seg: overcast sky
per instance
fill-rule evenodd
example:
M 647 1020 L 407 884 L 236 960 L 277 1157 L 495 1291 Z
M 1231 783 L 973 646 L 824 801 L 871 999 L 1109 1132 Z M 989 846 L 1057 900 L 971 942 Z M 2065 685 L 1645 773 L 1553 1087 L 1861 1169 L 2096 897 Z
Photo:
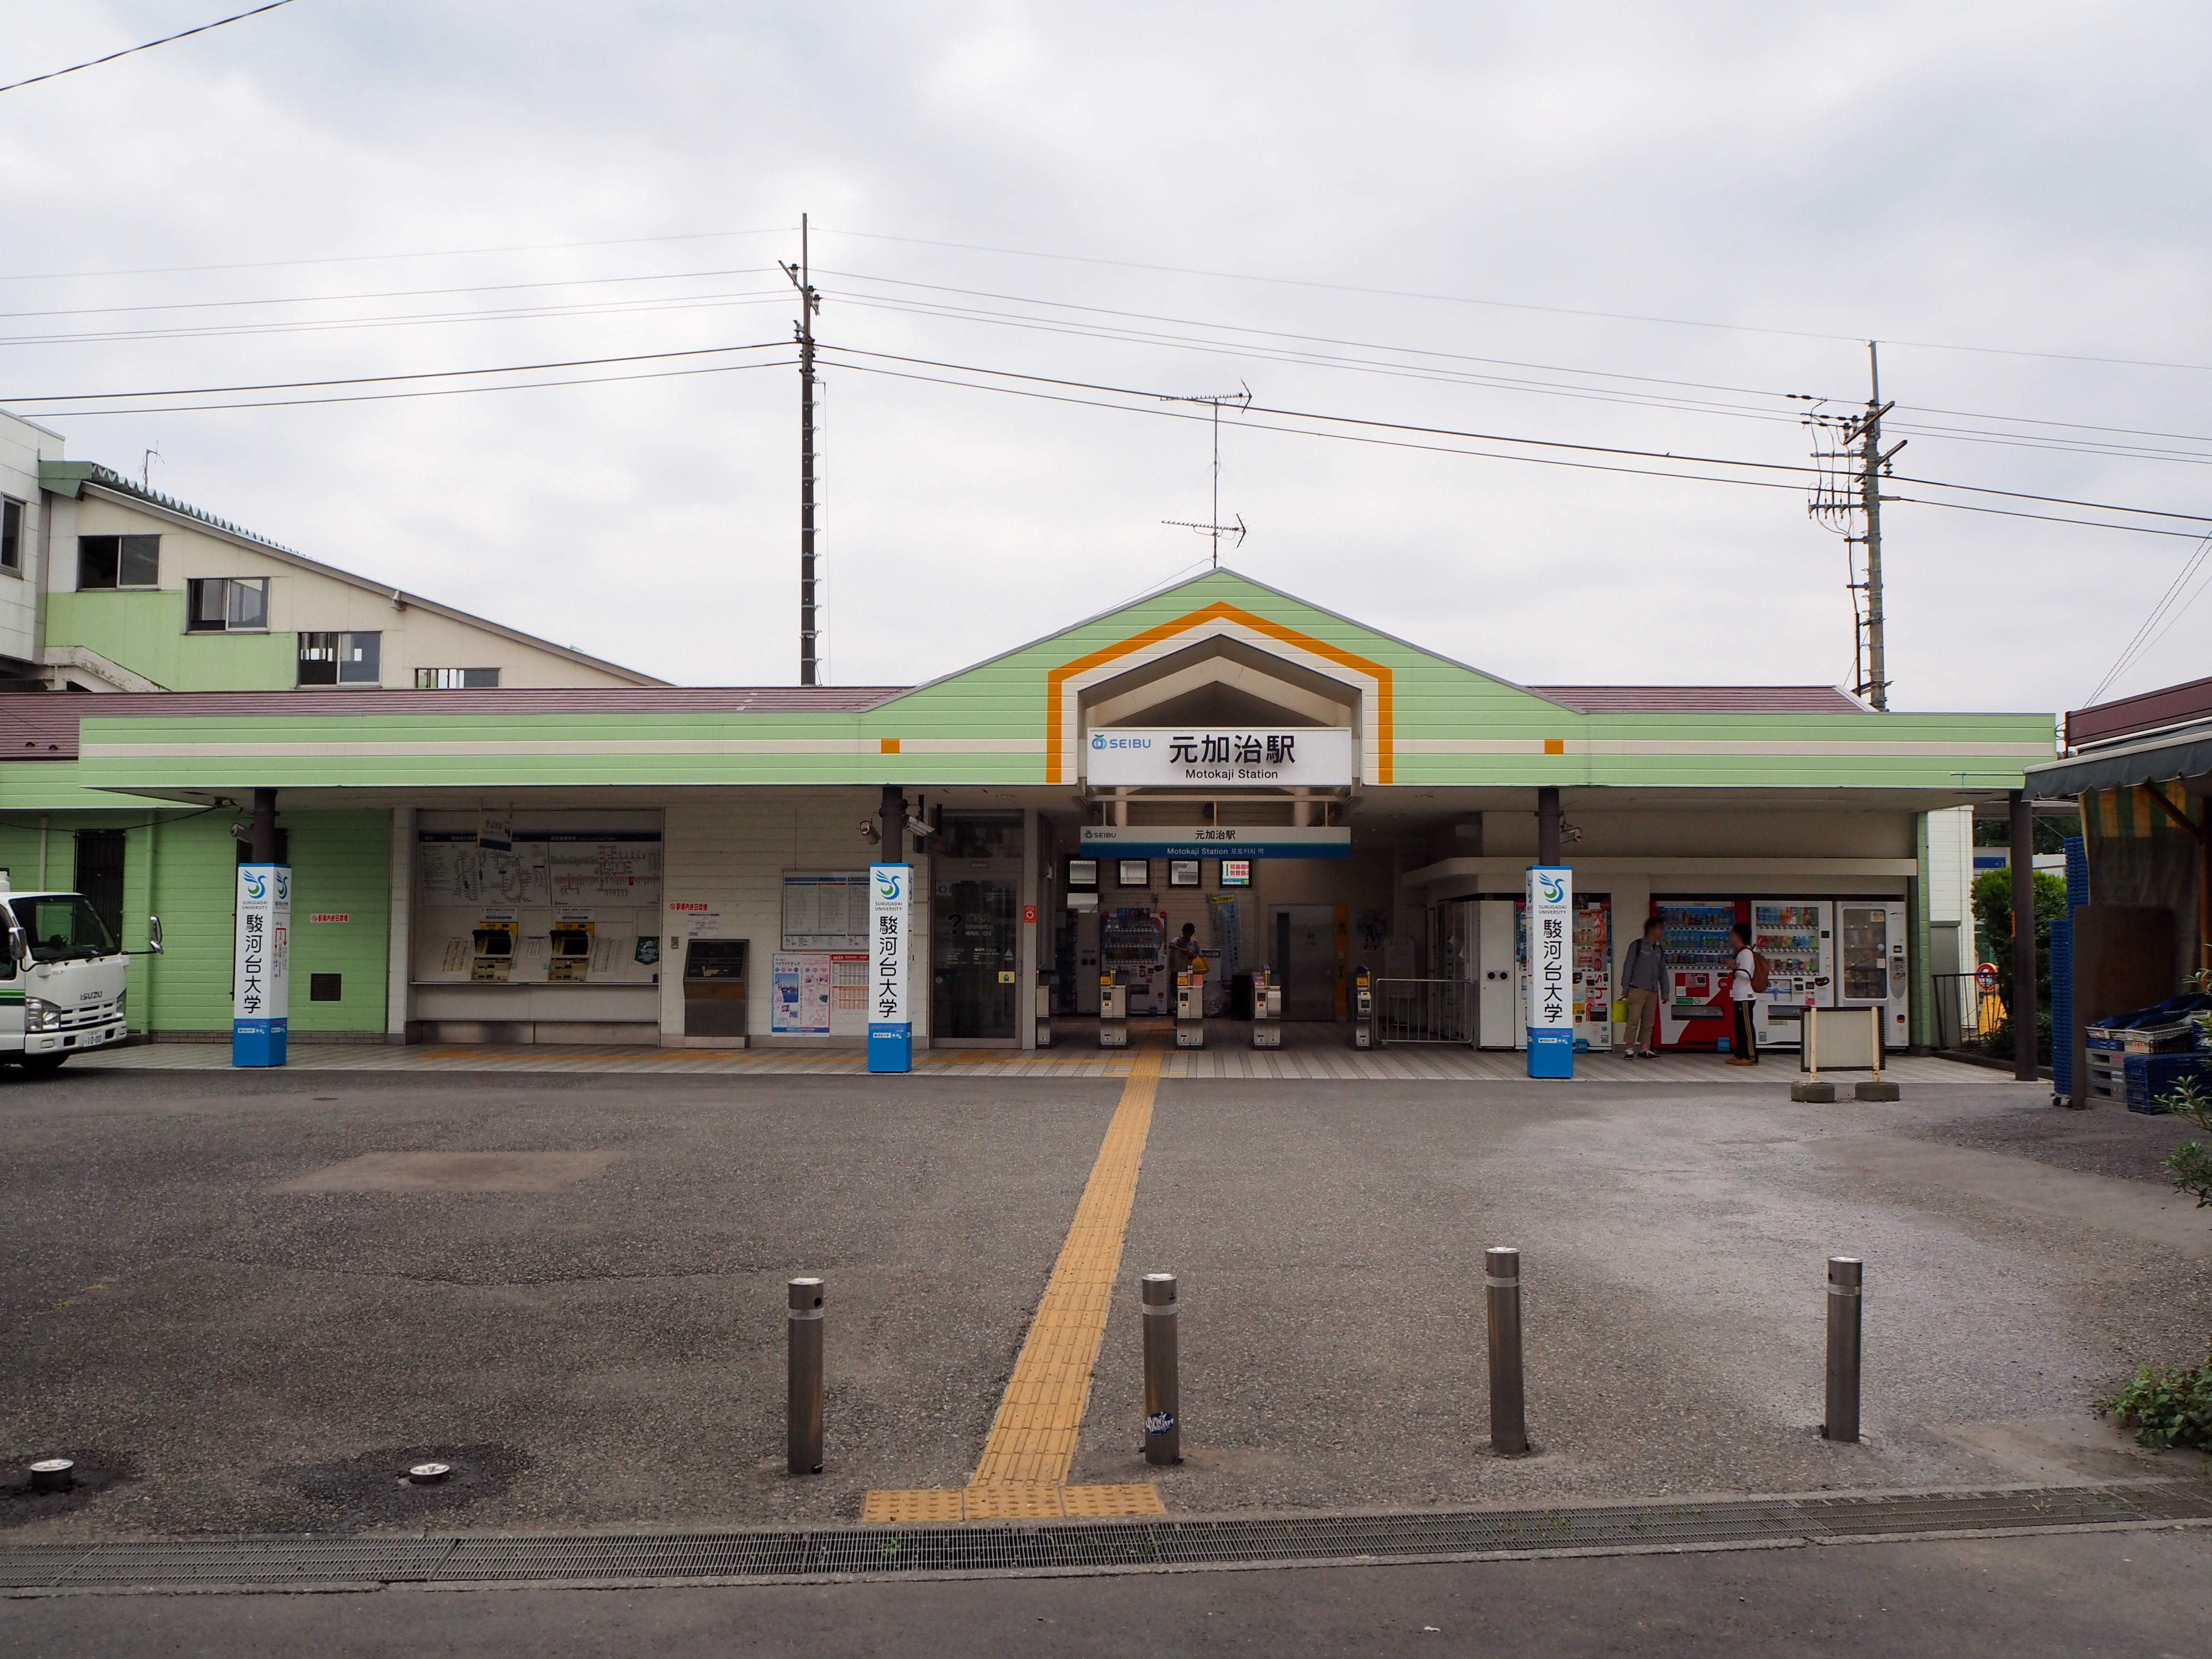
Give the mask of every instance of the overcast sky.
M 2174 5 L 1203 5 L 571 3 L 555 0 L 298 0 L 270 14 L 0 97 L 0 401 L 64 432 L 70 454 L 137 473 L 149 447 L 154 486 L 321 558 L 684 684 L 796 679 L 797 393 L 785 259 L 811 213 L 825 383 L 821 548 L 830 680 L 902 684 L 951 671 L 1204 567 L 1205 541 L 1159 521 L 1208 517 L 1208 431 L 1147 395 L 1251 392 L 1274 410 L 1790 466 L 1808 457 L 1799 393 L 1845 412 L 1868 397 L 1866 337 L 1878 337 L 1901 477 L 2185 513 L 2212 513 L 2212 214 L 2206 210 L 2208 14 Z M 1784 488 L 1658 478 L 1345 441 L 1390 431 L 1255 413 L 1223 420 L 1221 509 L 1250 526 L 1236 569 L 1522 682 L 1848 682 L 1852 632 L 1842 539 L 1811 521 L 1795 474 L 1720 470 Z M 1885 518 L 1893 707 L 2058 710 L 2087 700 L 2197 549 L 2193 540 L 1939 508 L 1929 499 L 2090 519 L 2114 514 L 1899 482 Z M 635 374 L 767 359 L 774 367 L 555 388 L 248 410 L 88 414 L 83 394 L 480 368 L 766 343 L 768 350 L 482 380 Z M 70 64 L 240 9 L 245 0 L 0 0 L 0 81 Z M 2210 601 L 2187 610 L 2106 695 L 2206 673 Z M 981 381 L 981 369 L 1129 389 L 1108 410 L 869 372 Z

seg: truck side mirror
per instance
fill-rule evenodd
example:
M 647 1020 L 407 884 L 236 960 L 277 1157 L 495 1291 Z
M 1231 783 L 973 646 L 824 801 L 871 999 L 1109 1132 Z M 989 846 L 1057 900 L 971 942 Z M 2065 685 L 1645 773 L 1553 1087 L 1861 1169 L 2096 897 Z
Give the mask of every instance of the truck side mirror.
M 149 915 L 149 953 L 161 954 L 164 951 L 163 932 L 161 923 L 158 915 Z
M 19 923 L 10 923 L 8 932 L 8 939 L 12 963 L 17 968 L 27 968 L 32 959 L 31 945 L 27 935 Z

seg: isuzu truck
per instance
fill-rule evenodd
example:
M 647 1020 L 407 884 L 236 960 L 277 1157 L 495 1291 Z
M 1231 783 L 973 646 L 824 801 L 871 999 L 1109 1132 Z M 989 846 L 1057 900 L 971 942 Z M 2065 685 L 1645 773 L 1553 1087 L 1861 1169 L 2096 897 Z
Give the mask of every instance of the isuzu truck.
M 162 949 L 159 918 L 149 918 L 150 951 L 126 954 L 88 899 L 75 892 L 15 892 L 0 890 L 0 919 L 4 919 L 6 959 L 0 966 L 0 1060 L 33 1073 L 52 1072 L 75 1053 L 118 1044 L 127 1033 L 126 998 L 128 954 L 156 954 Z

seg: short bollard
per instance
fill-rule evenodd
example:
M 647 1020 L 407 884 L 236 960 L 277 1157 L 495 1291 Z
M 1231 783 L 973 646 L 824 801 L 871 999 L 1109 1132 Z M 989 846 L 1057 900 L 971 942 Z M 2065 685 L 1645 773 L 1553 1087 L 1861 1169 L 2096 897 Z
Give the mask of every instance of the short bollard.
M 1863 1287 L 1863 1261 L 1856 1257 L 1832 1256 L 1827 1261 L 1827 1308 L 1825 1417 L 1821 1434 L 1832 1441 L 1855 1443 L 1860 1439 L 1860 1390 Z
M 787 1467 L 792 1474 L 819 1474 L 823 1468 L 823 1281 L 818 1278 L 797 1278 L 787 1281 Z
M 1158 1466 L 1181 1463 L 1180 1433 L 1178 1335 L 1179 1312 L 1177 1278 L 1170 1273 L 1147 1273 L 1141 1279 L 1144 1372 L 1145 1453 L 1146 1462 Z
M 1489 1248 L 1485 1255 L 1489 1351 L 1491 1437 L 1493 1453 L 1517 1456 L 1527 1452 L 1520 1291 L 1520 1253 L 1516 1248 Z

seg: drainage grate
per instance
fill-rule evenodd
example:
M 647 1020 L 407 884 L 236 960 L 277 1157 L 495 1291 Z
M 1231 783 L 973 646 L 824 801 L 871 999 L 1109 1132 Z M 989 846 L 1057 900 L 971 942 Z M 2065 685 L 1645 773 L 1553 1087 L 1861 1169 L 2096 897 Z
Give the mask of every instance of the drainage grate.
M 259 1586 L 422 1583 L 599 1583 L 1085 1570 L 1152 1570 L 1194 1565 L 1368 1560 L 1767 1542 L 1809 1542 L 1880 1535 L 2212 1520 L 2212 1486 L 2159 1480 L 2119 1486 L 1407 1513 L 1315 1515 L 1279 1518 L 1006 1522 L 667 1534 L 483 1538 L 242 1538 L 98 1544 L 29 1543 L 0 1547 L 0 1589 L 202 1584 Z

